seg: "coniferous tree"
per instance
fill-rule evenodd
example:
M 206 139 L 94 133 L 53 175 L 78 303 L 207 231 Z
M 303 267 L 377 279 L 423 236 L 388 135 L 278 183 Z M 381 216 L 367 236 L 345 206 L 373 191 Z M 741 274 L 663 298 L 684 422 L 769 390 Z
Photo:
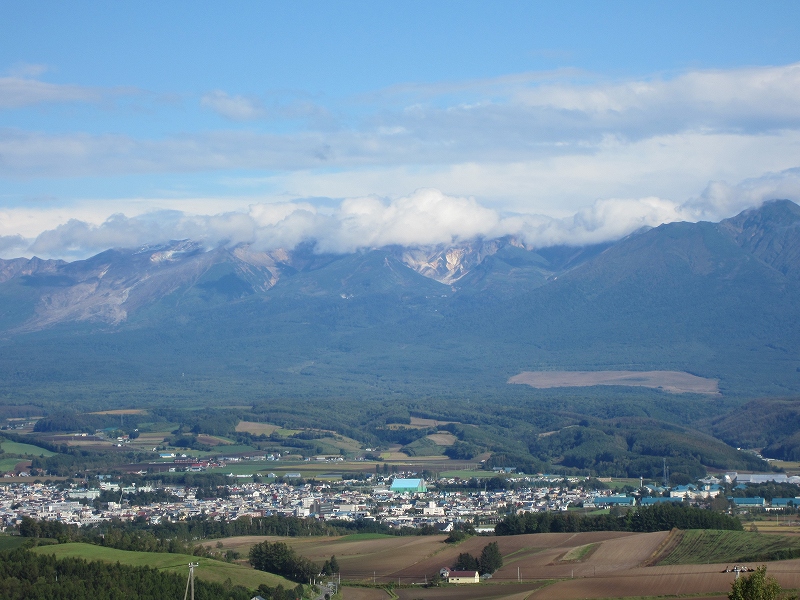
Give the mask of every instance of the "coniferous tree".
M 492 542 L 483 548 L 481 555 L 478 561 L 479 565 L 479 570 L 481 574 L 492 574 L 498 569 L 503 566 L 503 560 L 497 542 Z

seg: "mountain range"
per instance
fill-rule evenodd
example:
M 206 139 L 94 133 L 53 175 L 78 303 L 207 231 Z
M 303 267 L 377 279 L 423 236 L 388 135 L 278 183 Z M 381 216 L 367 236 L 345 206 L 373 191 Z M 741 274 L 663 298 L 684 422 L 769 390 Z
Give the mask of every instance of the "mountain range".
M 318 254 L 312 242 L 293 249 L 263 251 L 245 246 L 207 250 L 198 242 L 184 240 L 133 249 L 111 249 L 88 259 L 71 262 L 18 258 L 0 261 L 0 392 L 12 403 L 44 397 L 123 399 L 151 394 L 191 401 L 211 397 L 247 401 L 267 396 L 385 398 L 437 396 L 464 399 L 536 398 L 553 392 L 508 385 L 508 378 L 524 370 L 572 370 L 681 371 L 718 380 L 723 397 L 790 396 L 800 391 L 800 329 L 796 318 L 800 287 L 800 207 L 787 200 L 776 200 L 717 223 L 672 223 L 640 231 L 616 242 L 586 247 L 531 248 L 515 238 L 473 240 L 444 246 L 375 248 L 344 255 Z

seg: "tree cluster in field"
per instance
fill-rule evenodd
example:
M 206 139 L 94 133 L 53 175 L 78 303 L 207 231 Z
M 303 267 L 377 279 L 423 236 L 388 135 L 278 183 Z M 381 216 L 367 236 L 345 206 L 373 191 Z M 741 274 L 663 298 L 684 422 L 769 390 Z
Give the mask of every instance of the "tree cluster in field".
M 760 566 L 750 575 L 737 578 L 731 585 L 731 591 L 728 595 L 728 600 L 797 600 L 798 596 L 783 591 L 780 585 L 775 578 L 766 575 L 766 566 Z
M 498 569 L 503 566 L 503 560 L 497 542 L 492 542 L 483 547 L 480 557 L 475 557 L 468 553 L 460 553 L 455 564 L 453 566 L 453 570 L 460 571 L 477 571 L 481 574 L 492 574 Z
M 498 535 L 511 535 L 535 533 L 601 531 L 622 531 L 643 532 L 666 531 L 673 528 L 684 529 L 707 529 L 742 530 L 741 521 L 733 517 L 709 510 L 666 502 L 646 507 L 641 507 L 619 516 L 614 514 L 592 515 L 583 515 L 575 513 L 561 513 L 545 512 L 510 515 L 497 524 L 494 531 Z
M 271 543 L 266 541 L 255 545 L 251 549 L 248 556 L 251 565 L 256 569 L 280 575 L 286 578 L 299 583 L 308 583 L 320 574 L 320 568 L 309 560 L 297 554 L 293 549 L 283 542 L 277 542 Z
M 321 571 L 321 575 L 329 576 L 340 572 L 340 567 L 335 555 L 332 555 L 330 559 L 324 562 Z
M 7 600 L 47 600 L 58 599 L 81 600 L 124 600 L 132 597 L 141 600 L 159 600 L 183 597 L 186 586 L 186 576 L 147 567 L 136 567 L 99 561 L 88 562 L 82 559 L 72 558 L 56 559 L 53 555 L 37 554 L 24 550 L 16 550 L 0 554 L 0 597 Z M 253 592 L 241 586 L 208 582 L 196 578 L 194 583 L 196 600 L 251 600 Z M 284 596 L 278 600 L 290 600 Z M 300 597 L 293 594 L 292 599 Z
M 471 536 L 476 534 L 475 526 L 469 522 L 463 522 L 455 525 L 445 540 L 445 543 L 455 544 L 460 542 Z

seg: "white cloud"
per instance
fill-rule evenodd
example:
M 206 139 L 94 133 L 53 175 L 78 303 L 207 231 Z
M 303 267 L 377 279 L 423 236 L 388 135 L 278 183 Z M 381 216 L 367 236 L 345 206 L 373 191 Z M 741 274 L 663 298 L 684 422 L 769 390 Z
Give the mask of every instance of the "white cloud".
M 98 102 L 102 97 L 102 93 L 96 89 L 75 85 L 46 83 L 38 80 L 11 76 L 13 77 L 0 77 L 0 109 L 19 108 L 44 103 L 79 102 Z
M 246 189 L 247 196 L 224 198 L 141 198 L 38 209 L 0 209 L 0 235 L 36 240 L 24 251 L 78 257 L 114 245 L 131 245 L 189 237 L 210 245 L 250 243 L 262 248 L 289 247 L 313 239 L 320 250 L 339 251 L 393 244 L 437 244 L 483 236 L 518 235 L 532 245 L 581 244 L 618 238 L 640 227 L 680 219 L 719 219 L 775 196 L 799 199 L 800 115 L 800 65 L 692 72 L 623 81 L 604 81 L 577 71 L 511 75 L 493 80 L 392 88 L 375 94 L 357 113 L 334 124 L 331 112 L 303 98 L 283 103 L 213 91 L 200 98 L 201 105 L 238 122 L 264 118 L 303 121 L 305 127 L 281 126 L 266 134 L 252 126 L 234 131 L 204 131 L 147 138 L 126 134 L 53 133 L 0 129 L 0 175 L 13 180 L 163 173 L 182 174 L 192 190 L 192 173 L 251 171 L 242 181 L 223 173 L 219 179 L 235 193 Z M 46 102 L 96 102 L 114 91 L 46 83 L 35 79 L 43 71 L 32 65 L 0 80 L 0 107 L 12 108 Z M 291 198 L 344 198 L 323 209 L 320 204 Z M 0 249 L 18 247 L 19 238 L 0 243 Z
M 498 82 L 476 82 L 469 92 L 442 92 L 442 97 L 429 97 L 420 92 L 423 101 L 395 108 L 378 104 L 359 108 L 362 119 L 336 125 L 325 110 L 306 101 L 268 109 L 272 118 L 321 120 L 301 129 L 289 125 L 284 133 L 267 134 L 254 131 L 207 131 L 145 139 L 127 135 L 69 133 L 57 134 L 8 130 L 0 134 L 0 176 L 15 177 L 82 175 L 93 176 L 162 172 L 187 173 L 204 170 L 264 169 L 289 173 L 297 170 L 339 168 L 347 171 L 373 165 L 384 169 L 446 167 L 464 164 L 513 164 L 600 155 L 608 149 L 608 139 L 626 146 L 684 136 L 696 140 L 734 135 L 749 139 L 758 146 L 758 136 L 790 137 L 800 130 L 800 103 L 796 102 L 796 90 L 800 88 L 800 63 L 785 66 L 718 71 L 691 71 L 670 79 L 655 78 L 617 82 L 574 81 L 568 76 L 540 81 L 532 77 L 505 78 Z M 0 94 L 3 102 L 14 106 L 37 101 L 96 98 L 102 92 L 75 86 L 59 86 L 34 80 L 4 78 L 8 91 Z M 264 117 L 268 111 L 261 99 L 232 95 L 219 90 L 205 94 L 200 103 L 228 118 L 243 121 Z M 705 179 L 716 179 L 727 175 L 709 172 Z
M 33 78 L 38 77 L 48 71 L 48 65 L 21 62 L 12 66 L 8 73 L 11 77 L 22 78 Z
M 260 118 L 265 115 L 265 110 L 258 100 L 241 96 L 230 96 L 226 92 L 219 90 L 215 90 L 204 95 L 201 99 L 201 106 L 211 109 L 226 118 L 239 121 L 245 121 Z
M 734 186 L 722 180 L 711 182 L 698 197 L 688 200 L 682 207 L 683 213 L 695 220 L 703 220 L 716 221 L 752 207 L 758 207 L 766 201 L 774 199 L 788 199 L 800 203 L 800 168 L 794 168 L 778 173 L 769 173 L 760 177 L 745 180 Z
M 583 245 L 618 239 L 644 226 L 652 227 L 675 221 L 719 220 L 769 199 L 785 197 L 800 202 L 800 168 L 732 184 L 713 182 L 700 194 L 682 203 L 658 197 L 600 199 L 576 212 L 560 218 L 534 213 L 507 213 L 484 205 L 470 197 L 447 195 L 438 190 L 427 188 L 393 200 L 371 196 L 344 199 L 333 207 L 318 207 L 313 202 L 255 203 L 245 210 L 224 212 L 212 215 L 191 214 L 177 210 L 151 211 L 128 217 L 117 213 L 103 220 L 68 219 L 25 238 L 32 239 L 23 245 L 23 238 L 12 233 L 14 222 L 30 226 L 41 213 L 19 209 L 0 215 L 0 252 L 63 258 L 79 258 L 113 247 L 130 247 L 187 238 L 202 242 L 209 248 L 225 245 L 249 244 L 259 250 L 290 249 L 303 242 L 314 242 L 318 252 L 346 253 L 361 249 L 395 245 L 412 246 L 445 245 L 478 238 L 494 238 L 512 234 L 534 248 L 560 244 Z

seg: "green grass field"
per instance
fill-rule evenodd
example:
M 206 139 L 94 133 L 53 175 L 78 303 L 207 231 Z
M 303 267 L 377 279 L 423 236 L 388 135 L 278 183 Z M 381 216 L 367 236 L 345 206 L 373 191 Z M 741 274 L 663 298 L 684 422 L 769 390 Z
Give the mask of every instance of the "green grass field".
M 689 530 L 684 532 L 677 546 L 663 559 L 658 562 L 659 565 L 729 563 L 762 560 L 768 560 L 775 552 L 796 550 L 800 553 L 800 538 L 787 536 L 761 534 L 756 532 L 703 530 Z
M 22 462 L 22 460 L 18 458 L 4 458 L 0 460 L 0 472 L 4 472 L 11 471 L 15 468 L 18 463 Z
M 30 444 L 16 442 L 4 440 L 0 446 L 4 452 L 9 453 L 24 455 L 49 457 L 54 455 L 55 453 L 40 447 Z
M 139 552 L 125 551 L 89 544 L 70 543 L 51 546 L 37 547 L 33 551 L 42 554 L 54 554 L 57 558 L 68 557 L 76 557 L 91 561 L 101 560 L 135 566 L 147 566 L 188 575 L 188 563 L 197 561 L 200 565 L 195 570 L 196 577 L 210 581 L 222 583 L 229 579 L 236 584 L 242 585 L 250 589 L 255 589 L 262 583 L 274 588 L 279 584 L 286 588 L 294 588 L 297 584 L 277 575 L 255 570 L 241 565 L 187 555 L 179 554 Z

